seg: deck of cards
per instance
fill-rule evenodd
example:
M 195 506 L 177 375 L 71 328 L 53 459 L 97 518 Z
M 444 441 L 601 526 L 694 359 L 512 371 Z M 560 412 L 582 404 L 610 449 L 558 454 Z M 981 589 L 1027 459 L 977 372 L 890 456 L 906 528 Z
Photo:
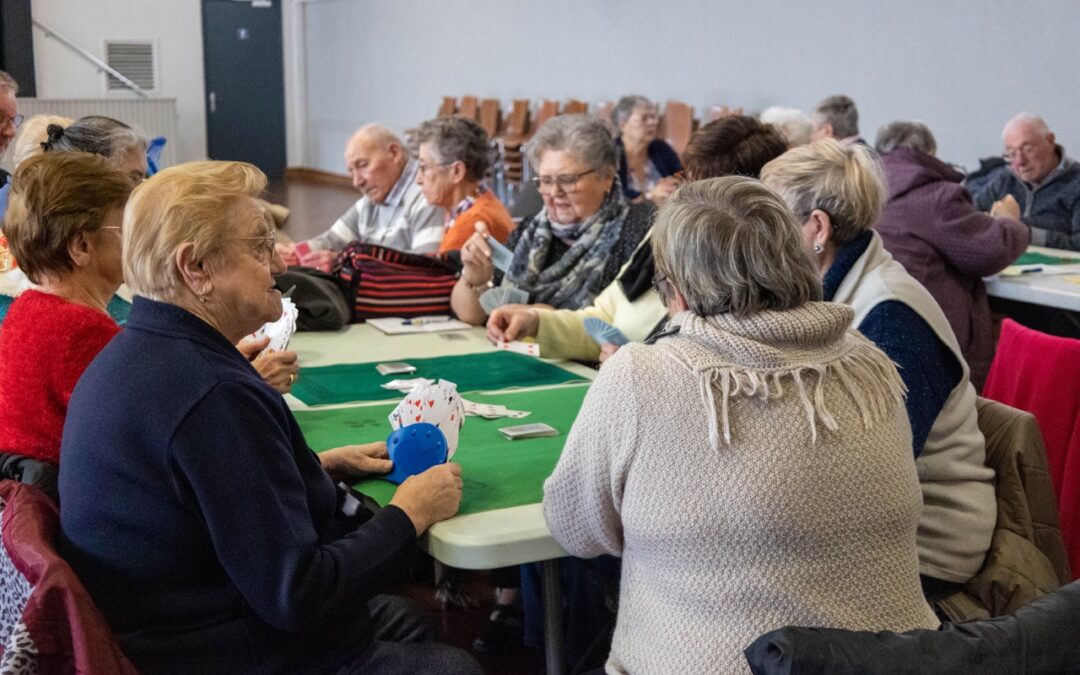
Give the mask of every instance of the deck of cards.
M 597 344 L 602 346 L 608 343 L 621 347 L 631 342 L 622 332 L 609 323 L 601 319 L 594 317 L 589 317 L 583 320 L 585 330 L 588 334 Z
M 478 416 L 487 419 L 496 419 L 506 417 L 514 419 L 520 419 L 526 417 L 531 413 L 527 411 L 511 410 L 502 405 L 478 403 L 473 401 L 462 399 L 466 415 Z
M 478 300 L 485 313 L 490 314 L 499 307 L 510 304 L 527 304 L 529 299 L 529 294 L 521 289 L 499 286 L 489 289 L 479 296 Z
M 498 431 L 510 440 L 556 436 L 559 434 L 558 430 L 545 423 L 533 423 L 529 424 L 500 428 Z
M 513 257 L 513 252 L 490 235 L 486 236 L 486 242 L 491 251 L 491 261 L 494 267 L 501 271 L 506 272 Z
M 297 324 L 298 310 L 290 298 L 282 297 L 282 315 L 278 320 L 265 324 L 249 337 L 258 340 L 268 336 L 270 340 L 269 344 L 263 351 L 279 352 L 287 350 L 292 337 L 296 331 Z

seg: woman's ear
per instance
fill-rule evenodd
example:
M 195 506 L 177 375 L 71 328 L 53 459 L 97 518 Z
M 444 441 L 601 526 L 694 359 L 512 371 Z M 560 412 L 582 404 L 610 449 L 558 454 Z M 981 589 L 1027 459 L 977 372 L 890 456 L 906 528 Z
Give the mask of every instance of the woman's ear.
M 831 218 L 828 213 L 820 209 L 814 209 L 811 213 L 809 219 L 809 224 L 812 228 L 813 238 L 812 237 L 814 251 L 819 253 L 825 249 L 832 236 L 832 229 Z
M 75 266 L 80 268 L 89 266 L 93 259 L 95 252 L 95 241 L 96 233 L 81 231 L 69 240 L 67 246 L 68 254 Z
M 205 302 L 205 297 L 209 295 L 213 289 L 212 278 L 203 261 L 197 260 L 194 255 L 194 245 L 190 242 L 186 242 L 177 249 L 174 256 L 176 266 L 186 287 L 201 301 Z

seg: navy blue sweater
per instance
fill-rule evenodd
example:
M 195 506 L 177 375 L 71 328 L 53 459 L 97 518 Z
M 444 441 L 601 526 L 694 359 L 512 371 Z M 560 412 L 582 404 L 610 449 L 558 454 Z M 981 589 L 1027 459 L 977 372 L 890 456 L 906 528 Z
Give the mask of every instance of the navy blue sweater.
M 127 326 L 88 367 L 71 397 L 61 449 L 61 549 L 116 632 L 124 650 L 141 672 L 300 672 L 337 666 L 371 641 L 371 628 L 365 602 L 391 581 L 415 538 L 415 529 L 403 511 L 389 506 L 357 530 L 338 513 L 339 492 L 309 448 L 282 397 L 267 385 L 227 339 L 206 323 L 177 306 L 136 298 Z
M 647 149 L 648 159 L 653 163 L 661 177 L 667 177 L 675 174 L 683 169 L 679 156 L 669 144 L 661 139 L 653 139 Z M 617 139 L 618 172 L 625 197 L 630 200 L 636 199 L 641 193 L 629 187 L 629 174 L 626 155 L 621 139 Z
M 952 391 L 960 381 L 963 371 L 955 356 L 920 315 L 907 305 L 897 300 L 889 300 L 875 306 L 858 326 L 858 330 L 894 361 L 908 390 L 906 405 L 913 436 L 913 450 L 916 458 L 920 455 L 930 430 Z M 831 301 L 840 285 L 857 261 L 866 251 L 872 238 L 872 232 L 866 231 L 841 248 L 823 279 L 824 300 Z

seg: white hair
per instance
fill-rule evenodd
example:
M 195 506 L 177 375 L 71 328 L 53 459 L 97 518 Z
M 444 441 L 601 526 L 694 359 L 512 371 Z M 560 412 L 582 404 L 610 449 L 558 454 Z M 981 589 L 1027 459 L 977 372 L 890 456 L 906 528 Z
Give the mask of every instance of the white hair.
M 1045 137 L 1049 137 L 1052 132 L 1043 118 L 1028 112 L 1020 112 L 1008 121 L 1003 129 L 1002 136 L 1004 137 L 1010 127 L 1018 125 L 1026 126 Z
M 801 110 L 796 108 L 780 106 L 771 106 L 762 111 L 759 116 L 759 121 L 765 124 L 769 124 L 779 129 L 787 141 L 789 147 L 795 147 L 808 144 L 810 141 L 813 124 L 810 118 Z

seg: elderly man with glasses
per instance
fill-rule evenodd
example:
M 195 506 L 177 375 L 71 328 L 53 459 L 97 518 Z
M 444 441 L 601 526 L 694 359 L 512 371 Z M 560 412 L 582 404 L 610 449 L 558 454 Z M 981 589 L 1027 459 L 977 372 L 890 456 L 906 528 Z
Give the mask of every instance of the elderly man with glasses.
M 7 73 L 0 69 L 0 157 L 4 154 L 16 134 L 16 130 L 21 123 L 23 118 L 17 111 L 16 95 L 18 91 L 18 83 Z M 10 174 L 0 168 L 0 217 L 1 219 L 6 208 L 10 184 Z
M 1055 137 L 1043 119 L 1029 113 L 1019 113 L 1006 124 L 1003 131 L 1004 158 L 1008 164 L 996 170 L 973 196 L 976 207 L 983 211 L 989 210 L 996 201 L 1011 194 L 1020 205 L 1022 221 L 1031 226 L 1031 244 L 1080 251 L 1080 164 L 1065 155 L 1064 149 L 1055 142 Z
M 429 204 L 416 180 L 418 166 L 403 142 L 387 128 L 377 125 L 367 125 L 356 131 L 346 145 L 345 160 L 354 188 L 364 195 L 324 233 L 310 240 L 296 244 L 279 244 L 278 249 L 286 263 L 303 265 L 328 271 L 338 253 L 353 241 L 377 244 L 404 251 L 422 254 L 437 253 L 443 237 L 444 215 L 442 209 Z

